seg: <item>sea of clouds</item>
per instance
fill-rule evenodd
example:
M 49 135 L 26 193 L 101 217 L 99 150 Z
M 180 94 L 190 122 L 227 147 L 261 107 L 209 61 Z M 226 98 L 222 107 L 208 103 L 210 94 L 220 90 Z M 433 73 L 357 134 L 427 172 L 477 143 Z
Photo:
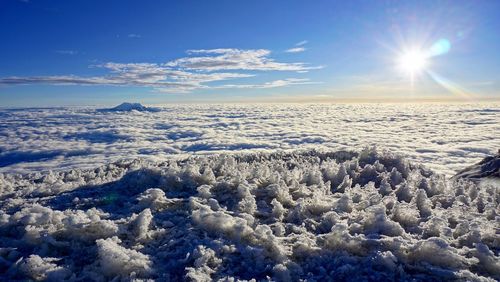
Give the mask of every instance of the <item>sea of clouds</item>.
M 172 155 L 217 153 L 235 151 L 267 151 L 315 148 L 338 149 L 361 149 L 367 146 L 377 146 L 405 156 L 410 160 L 424 164 L 438 172 L 450 175 L 467 165 L 476 162 L 500 148 L 500 104 L 346 104 L 204 105 L 168 105 L 149 111 L 112 111 L 100 110 L 94 107 L 11 109 L 0 109 L 0 172 L 19 173 L 76 168 L 92 168 L 124 158 L 132 159 L 139 157 L 151 160 L 161 160 Z

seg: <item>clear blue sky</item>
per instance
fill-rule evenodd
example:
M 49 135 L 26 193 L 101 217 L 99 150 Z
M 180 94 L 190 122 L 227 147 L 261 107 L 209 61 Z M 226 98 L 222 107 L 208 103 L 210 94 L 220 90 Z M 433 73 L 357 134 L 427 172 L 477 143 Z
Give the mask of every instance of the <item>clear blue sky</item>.
M 210 1 L 72 1 L 2 0 L 0 4 L 0 106 L 35 106 L 112 104 L 124 101 L 136 101 L 147 103 L 244 101 L 309 101 L 335 99 L 398 99 L 415 98 L 464 99 L 499 98 L 500 74 L 500 1 Z M 408 50 L 419 50 L 425 53 L 438 45 L 445 42 L 444 50 L 426 58 L 426 67 L 418 72 L 413 81 L 398 66 L 399 58 Z

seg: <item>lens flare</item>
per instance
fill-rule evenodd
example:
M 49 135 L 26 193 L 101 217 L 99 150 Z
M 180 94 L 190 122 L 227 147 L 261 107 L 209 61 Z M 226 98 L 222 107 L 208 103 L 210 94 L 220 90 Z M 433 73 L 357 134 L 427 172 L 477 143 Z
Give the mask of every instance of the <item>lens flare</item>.
M 448 53 L 451 48 L 451 44 L 449 40 L 442 38 L 437 41 L 430 47 L 429 51 L 429 55 L 430 57 L 442 55 Z
M 413 44 L 413 48 L 405 48 L 403 52 L 401 52 L 397 60 L 397 64 L 399 71 L 408 76 L 413 87 L 416 79 L 419 75 L 425 72 L 434 80 L 441 85 L 451 91 L 452 88 L 456 94 L 457 87 L 447 87 L 451 85 L 451 81 L 446 81 L 435 73 L 430 74 L 431 70 L 429 68 L 431 58 L 443 55 L 449 52 L 451 48 L 451 44 L 449 40 L 442 38 L 433 43 L 430 47 L 422 49 Z
M 434 72 L 429 70 L 427 72 L 434 81 L 436 82 L 450 93 L 456 96 L 458 96 L 462 98 L 470 98 L 474 96 L 474 93 L 455 83 L 445 78 Z

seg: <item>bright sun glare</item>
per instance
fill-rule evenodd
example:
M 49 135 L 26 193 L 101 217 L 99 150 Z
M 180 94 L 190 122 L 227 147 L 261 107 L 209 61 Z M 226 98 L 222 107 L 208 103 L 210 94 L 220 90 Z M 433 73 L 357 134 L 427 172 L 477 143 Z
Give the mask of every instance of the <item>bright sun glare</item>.
M 422 71 L 426 68 L 428 62 L 427 61 L 427 56 L 422 52 L 417 50 L 413 50 L 404 53 L 400 56 L 399 61 L 399 65 L 400 69 L 406 73 L 410 74 L 412 76 Z

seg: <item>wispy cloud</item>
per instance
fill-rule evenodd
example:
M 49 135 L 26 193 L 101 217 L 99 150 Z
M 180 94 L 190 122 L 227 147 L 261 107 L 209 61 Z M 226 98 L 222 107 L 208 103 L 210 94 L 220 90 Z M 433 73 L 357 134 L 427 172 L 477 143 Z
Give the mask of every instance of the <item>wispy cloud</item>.
M 128 64 L 112 63 L 106 63 L 96 67 L 104 68 L 110 71 L 110 74 L 105 76 L 83 77 L 70 75 L 62 76 L 44 76 L 22 77 L 9 77 L 0 79 L 0 85 L 42 84 L 65 85 L 101 85 L 124 86 L 138 86 L 160 88 L 169 88 L 183 92 L 203 87 L 202 83 L 238 78 L 252 77 L 252 74 L 230 73 L 191 73 L 178 70 L 169 69 L 157 64 L 144 63 L 140 64 L 132 63 Z
M 127 37 L 132 38 L 141 38 L 141 35 L 132 33 L 131 33 L 127 35 Z
M 308 43 L 308 41 L 306 40 L 302 40 L 304 41 L 301 41 L 295 44 L 295 46 L 302 46 Z
M 74 55 L 78 54 L 78 51 L 74 50 L 55 50 L 56 53 L 64 55 Z
M 307 49 L 303 46 L 309 42 L 306 40 L 304 40 L 299 42 L 294 45 L 295 47 L 285 50 L 285 52 L 290 53 L 296 53 L 303 52 L 307 50 Z
M 296 48 L 292 48 L 285 50 L 285 52 L 290 53 L 296 53 L 303 52 L 307 49 L 303 47 L 294 47 Z
M 57 85 L 96 85 L 129 86 L 150 87 L 156 91 L 168 93 L 172 92 L 179 93 L 190 92 L 197 89 L 224 88 L 269 88 L 311 83 L 308 79 L 298 78 L 290 78 L 272 81 L 264 84 L 229 84 L 221 86 L 210 85 L 211 82 L 253 77 L 255 73 L 249 72 L 276 71 L 283 71 L 306 72 L 310 70 L 322 68 L 319 66 L 310 66 L 301 62 L 290 63 L 278 62 L 269 57 L 271 51 L 263 49 L 211 49 L 207 50 L 187 50 L 188 56 L 164 63 L 118 63 L 110 62 L 93 66 L 109 71 L 106 75 L 85 77 L 73 75 L 14 77 L 8 77 L 0 78 L 0 85 L 46 84 Z M 58 53 L 65 54 L 74 54 L 69 50 L 59 50 Z
M 235 84 L 223 85 L 216 88 L 228 88 L 249 89 L 255 89 L 272 88 L 289 86 L 296 85 L 312 84 L 316 84 L 319 82 L 313 82 L 308 79 L 302 78 L 285 78 L 287 79 L 273 80 L 275 81 L 266 82 L 262 84 Z
M 480 81 L 470 82 L 465 85 L 472 87 L 480 86 L 492 86 L 496 84 L 497 84 L 497 82 L 492 80 L 487 80 L 489 81 Z

